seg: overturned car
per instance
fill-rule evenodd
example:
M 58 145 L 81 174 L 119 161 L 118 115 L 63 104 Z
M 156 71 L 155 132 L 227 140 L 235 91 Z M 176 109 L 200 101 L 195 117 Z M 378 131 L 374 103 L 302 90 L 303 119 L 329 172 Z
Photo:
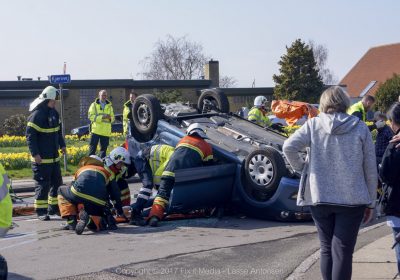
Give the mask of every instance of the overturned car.
M 144 147 L 160 143 L 175 146 L 184 135 L 187 127 L 192 123 L 199 123 L 207 129 L 208 142 L 212 144 L 214 156 L 214 165 L 180 170 L 175 171 L 175 185 L 171 195 L 168 213 L 183 213 L 196 209 L 203 209 L 209 207 L 223 207 L 227 205 L 232 205 L 237 209 L 249 216 L 264 219 L 271 219 L 284 221 L 307 220 L 311 217 L 308 208 L 296 206 L 296 201 L 299 182 L 299 176 L 294 173 L 282 154 L 282 146 L 286 137 L 277 131 L 257 125 L 229 112 L 229 103 L 227 98 L 222 92 L 212 89 L 203 90 L 196 105 L 178 103 L 161 105 L 155 96 L 147 94 L 137 97 L 132 107 L 133 122 L 130 126 L 131 135 L 128 139 L 129 150 L 132 155 Z

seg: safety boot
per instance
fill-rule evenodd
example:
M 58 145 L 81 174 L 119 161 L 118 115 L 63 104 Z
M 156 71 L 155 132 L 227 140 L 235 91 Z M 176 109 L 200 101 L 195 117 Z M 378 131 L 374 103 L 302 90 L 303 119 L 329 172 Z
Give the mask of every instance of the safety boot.
M 39 215 L 38 218 L 40 221 L 49 221 L 50 219 L 49 215 L 45 214 L 46 215 Z
M 157 204 L 153 204 L 153 205 L 149 214 L 148 219 L 149 225 L 153 227 L 157 227 L 160 220 L 161 221 L 163 219 L 164 213 L 165 208 L 161 205 Z
M 75 230 L 76 234 L 81 235 L 83 232 L 85 228 L 88 224 L 90 220 L 90 217 L 88 213 L 83 209 L 79 211 L 79 219 L 80 219 L 77 223 Z
M 114 219 L 113 215 L 108 215 L 106 216 L 107 224 L 107 229 L 110 230 L 116 230 L 118 229 L 115 218 Z
M 146 222 L 143 217 L 141 212 L 136 209 L 132 208 L 131 211 L 131 215 L 129 223 L 130 225 L 143 226 L 147 223 Z
M 77 224 L 77 220 L 76 216 L 72 215 L 70 216 L 68 216 L 66 224 L 62 226 L 62 229 L 65 230 L 75 230 Z

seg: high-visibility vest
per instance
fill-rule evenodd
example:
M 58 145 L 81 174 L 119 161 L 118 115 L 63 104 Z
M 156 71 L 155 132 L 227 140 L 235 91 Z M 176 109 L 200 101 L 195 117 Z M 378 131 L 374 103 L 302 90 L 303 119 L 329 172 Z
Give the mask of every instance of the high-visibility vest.
M 91 132 L 102 136 L 106 136 L 110 137 L 112 132 L 111 128 L 111 124 L 115 119 L 111 101 L 106 100 L 106 104 L 102 110 L 99 99 L 96 99 L 90 106 L 88 112 L 88 118 L 90 119 L 91 123 Z M 111 121 L 108 119 L 102 119 L 103 115 L 110 115 L 111 117 Z
M 254 122 L 259 125 L 264 127 L 266 126 L 270 126 L 271 124 L 271 122 L 268 117 L 260 108 L 254 107 L 249 111 L 248 116 L 248 120 Z
M 4 232 L 9 228 L 10 228 L 12 221 L 12 201 L 9 193 L 10 183 L 3 166 L 2 166 L 0 162 L 0 235 L 2 230 Z
M 366 112 L 362 103 L 362 101 L 360 101 L 354 104 L 347 110 L 347 114 L 351 115 L 355 112 L 361 112 L 362 114 L 362 121 L 366 122 Z
M 132 103 L 129 99 L 124 105 L 123 112 L 123 131 L 124 135 L 127 135 L 128 131 L 129 119 L 128 115 L 131 113 Z
M 153 183 L 157 185 L 159 185 L 163 171 L 164 171 L 167 164 L 174 151 L 175 148 L 171 146 L 167 145 L 155 145 L 151 147 L 149 159 L 149 164 L 151 168 L 153 176 Z

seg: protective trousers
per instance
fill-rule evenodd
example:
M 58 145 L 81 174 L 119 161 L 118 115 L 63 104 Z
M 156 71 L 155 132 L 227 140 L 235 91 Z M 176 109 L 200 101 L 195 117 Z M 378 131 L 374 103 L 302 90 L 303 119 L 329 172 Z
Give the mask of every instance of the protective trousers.
M 32 163 L 33 177 L 35 181 L 35 194 L 34 207 L 36 212 L 38 216 L 49 214 L 55 214 L 59 212 L 57 197 L 58 188 L 62 183 L 62 179 L 60 167 L 59 162 L 53 163 L 41 163 L 43 164 Z
M 140 170 L 137 170 L 139 176 L 143 185 L 140 189 L 136 202 L 130 206 L 134 209 L 139 213 L 142 211 L 150 197 L 152 193 L 153 183 L 153 175 L 150 167 L 147 161 L 145 161 L 141 167 Z
M 129 186 L 126 180 L 122 178 L 121 178 L 117 180 L 117 184 L 119 188 L 121 194 L 121 198 L 122 206 L 130 206 L 131 202 L 131 198 Z

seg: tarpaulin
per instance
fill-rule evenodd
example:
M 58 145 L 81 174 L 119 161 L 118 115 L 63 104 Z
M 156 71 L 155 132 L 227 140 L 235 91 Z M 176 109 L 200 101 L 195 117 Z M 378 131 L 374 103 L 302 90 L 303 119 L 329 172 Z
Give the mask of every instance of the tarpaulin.
M 318 109 L 308 103 L 296 101 L 278 100 L 273 100 L 271 106 L 272 112 L 279 118 L 284 118 L 286 122 L 289 126 L 293 126 L 297 121 L 305 115 L 309 118 L 316 117 L 319 113 Z

